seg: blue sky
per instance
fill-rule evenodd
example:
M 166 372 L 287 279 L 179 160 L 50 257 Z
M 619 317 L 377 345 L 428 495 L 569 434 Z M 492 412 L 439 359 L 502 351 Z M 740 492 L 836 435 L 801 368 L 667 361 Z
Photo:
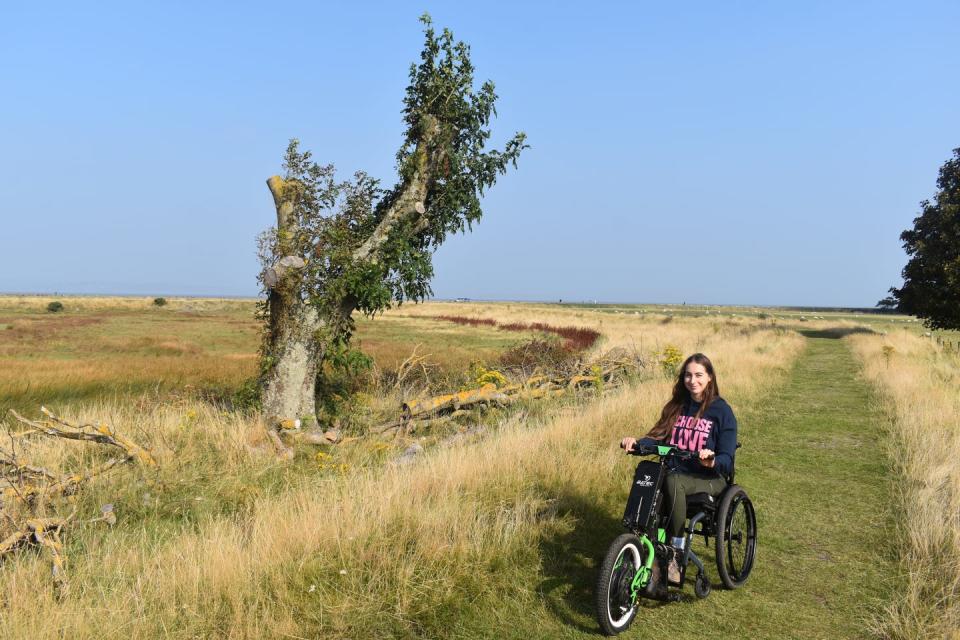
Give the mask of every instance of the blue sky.
M 493 138 L 499 145 L 517 130 L 527 131 L 531 148 L 484 200 L 485 217 L 471 234 L 451 238 L 435 255 L 437 297 L 755 304 L 872 306 L 898 278 L 906 259 L 898 234 L 912 223 L 920 201 L 933 195 L 938 168 L 960 144 L 960 2 L 942 2 L 666 3 L 289 3 L 213 2 L 9 4 L 0 23 L 0 221 L 0 291 L 256 295 L 255 235 L 275 218 L 265 179 L 278 171 L 287 141 L 292 136 L 346 176 L 361 168 L 391 184 L 402 125 L 399 112 L 409 64 L 417 58 L 422 40 L 418 16 L 425 10 L 471 46 L 478 79 L 494 79 L 500 97 Z

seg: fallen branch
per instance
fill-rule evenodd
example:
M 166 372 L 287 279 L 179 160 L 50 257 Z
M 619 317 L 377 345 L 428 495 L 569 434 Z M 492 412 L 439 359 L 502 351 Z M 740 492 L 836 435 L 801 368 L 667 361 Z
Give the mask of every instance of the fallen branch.
M 64 596 L 68 587 L 65 571 L 65 558 L 62 552 L 62 542 L 60 538 L 61 531 L 74 516 L 75 512 L 66 518 L 55 518 L 57 517 L 27 519 L 19 529 L 0 541 L 0 558 L 24 546 L 32 544 L 46 548 L 51 557 L 51 570 L 55 587 L 55 592 L 58 598 Z
M 53 498 L 75 494 L 88 482 L 128 462 L 134 462 L 149 467 L 156 467 L 157 463 L 149 451 L 105 424 L 94 425 L 90 424 L 74 425 L 42 407 L 41 412 L 46 416 L 46 420 L 30 420 L 11 410 L 11 414 L 29 429 L 15 434 L 8 432 L 10 449 L 0 448 L 0 485 L 3 504 L 0 511 L 12 530 L 0 542 L 0 558 L 26 545 L 36 545 L 49 552 L 55 592 L 58 598 L 65 596 L 68 586 L 65 570 L 66 563 L 61 537 L 62 531 L 74 516 L 75 512 L 66 518 L 40 516 L 54 505 Z M 125 456 L 111 458 L 92 470 L 60 475 L 44 467 L 21 462 L 16 451 L 16 439 L 35 433 L 67 440 L 90 442 L 123 449 Z M 109 516 L 103 516 L 110 524 L 117 522 L 111 506 Z
M 494 384 L 490 383 L 476 389 L 411 401 L 403 404 L 401 410 L 406 419 L 426 414 L 432 414 L 448 409 L 456 410 L 462 407 L 468 407 L 480 403 L 506 402 L 507 395 L 504 391 L 498 390 Z
M 551 376 L 536 373 L 521 383 L 504 386 L 498 389 L 492 382 L 476 389 L 411 400 L 402 404 L 400 418 L 375 427 L 371 431 L 376 434 L 383 434 L 399 428 L 408 433 L 414 429 L 414 419 L 423 424 L 437 424 L 448 421 L 452 417 L 462 415 L 461 411 L 475 406 L 492 404 L 507 405 L 519 399 L 534 399 L 560 396 L 568 391 L 602 385 L 605 391 L 618 386 L 630 375 L 639 373 L 644 366 L 643 360 L 636 354 L 623 349 L 617 349 L 604 354 L 584 368 L 588 372 L 567 376 Z M 415 353 L 401 365 L 401 370 L 414 360 Z M 577 367 L 584 371 L 583 364 Z
M 58 417 L 45 407 L 41 407 L 41 412 L 48 417 L 48 421 L 38 422 L 25 418 L 12 409 L 10 411 L 18 421 L 46 435 L 68 439 L 93 442 L 118 447 L 127 452 L 129 458 L 137 461 L 147 466 L 156 466 L 156 461 L 148 451 L 114 430 L 104 422 L 98 425 L 86 424 L 76 426 Z
M 425 380 L 429 383 L 429 377 L 428 366 L 426 360 L 431 354 L 417 355 L 417 351 L 421 345 L 417 344 L 414 348 L 410 356 L 403 361 L 399 366 L 397 370 L 397 379 L 394 385 L 394 389 L 400 389 L 407 376 L 414 367 L 419 367 Z

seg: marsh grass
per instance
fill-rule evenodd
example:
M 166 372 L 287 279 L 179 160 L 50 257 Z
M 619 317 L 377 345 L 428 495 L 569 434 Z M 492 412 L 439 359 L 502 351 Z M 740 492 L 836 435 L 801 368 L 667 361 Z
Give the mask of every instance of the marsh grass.
M 625 467 L 615 441 L 655 417 L 670 382 L 659 375 L 609 397 L 583 398 L 550 411 L 510 413 L 488 436 L 432 449 L 409 465 L 391 463 L 407 443 L 358 440 L 329 451 L 336 464 L 318 464 L 313 449 L 300 449 L 290 463 L 275 459 L 259 421 L 184 397 L 165 403 L 135 403 L 126 397 L 57 407 L 68 419 L 107 421 L 153 448 L 161 464 L 156 474 L 125 468 L 97 482 L 76 503 L 80 517 L 66 539 L 72 592 L 61 602 L 54 599 L 44 558 L 25 553 L 7 562 L 0 578 L 5 605 L 0 618 L 0 638 L 151 638 L 412 637 L 503 636 L 555 637 L 590 624 L 582 609 L 584 578 L 592 574 L 593 557 L 570 556 L 569 543 L 584 536 L 600 541 L 614 533 Z M 601 330 L 605 344 L 633 345 L 654 351 L 674 343 L 686 352 L 705 349 L 724 374 L 724 395 L 737 403 L 759 395 L 784 374 L 802 345 L 799 336 L 746 321 L 711 324 L 680 318 L 666 326 L 636 319 L 602 318 L 583 313 L 580 324 Z M 30 456 L 55 468 L 66 468 L 103 455 L 93 450 L 69 451 L 53 441 L 27 445 Z M 563 322 L 583 312 L 541 313 L 536 309 L 509 309 L 491 314 L 501 320 Z M 106 501 L 114 504 L 119 523 L 114 528 L 87 520 Z M 421 320 L 397 314 L 400 323 Z
M 63 297 L 66 311 L 51 315 L 43 311 L 47 297 L 0 297 L 0 415 L 10 408 L 28 412 L 42 405 L 109 400 L 119 403 L 135 397 L 139 401 L 170 402 L 185 396 L 197 396 L 229 405 L 233 395 L 257 374 L 260 325 L 254 317 L 254 301 L 170 298 L 163 308 L 155 307 L 150 298 Z M 444 322 L 389 316 L 373 319 L 359 318 L 354 344 L 372 357 L 380 374 L 388 377 L 415 350 L 425 358 L 431 375 L 419 380 L 419 389 L 457 389 L 472 361 L 495 362 L 501 353 L 537 332 L 513 333 L 483 327 L 467 331 Z M 399 407 L 404 398 L 390 398 L 392 406 Z
M 244 376 L 223 366 L 231 354 L 254 354 L 257 344 L 251 304 L 186 312 L 177 298 L 161 309 L 74 308 L 68 299 L 59 319 L 89 320 L 76 326 L 33 324 L 35 312 L 0 308 L 0 326 L 28 322 L 41 338 L 3 342 L 2 360 L 30 377 L 32 360 L 64 363 L 63 373 L 99 356 L 105 359 L 103 391 L 69 401 L 71 384 L 83 384 L 87 370 L 58 388 L 56 374 L 32 379 L 37 398 L 53 398 L 56 410 L 72 420 L 106 421 L 152 449 L 161 464 L 157 473 L 124 467 L 99 480 L 63 510 L 78 509 L 78 519 L 65 537 L 71 591 L 61 602 L 54 599 L 46 558 L 28 552 L 9 559 L 0 572 L 0 638 L 186 638 L 593 637 L 592 589 L 597 559 L 621 528 L 618 521 L 632 467 L 615 445 L 620 436 L 640 433 L 656 416 L 671 384 L 654 357 L 673 344 L 685 354 L 704 350 L 721 372 L 721 390 L 741 416 L 746 447 L 738 458 L 738 475 L 758 499 L 764 535 L 756 574 L 744 589 L 643 611 L 645 634 L 696 638 L 715 631 L 727 637 L 767 638 L 848 635 L 859 619 L 838 624 L 822 608 L 844 617 L 861 615 L 877 591 L 858 592 L 821 557 L 828 553 L 844 571 L 871 560 L 877 548 L 828 546 L 779 503 L 794 504 L 826 529 L 840 507 L 818 499 L 808 483 L 791 490 L 778 472 L 794 463 L 779 455 L 778 438 L 796 437 L 765 411 L 773 394 L 799 375 L 787 415 L 801 414 L 808 394 L 843 373 L 842 397 L 857 396 L 852 369 L 838 350 L 815 366 L 795 367 L 808 341 L 782 324 L 761 318 L 616 313 L 552 305 L 434 303 L 404 307 L 359 324 L 358 340 L 383 368 L 396 367 L 414 348 L 435 357 L 437 377 L 467 370 L 473 361 L 495 362 L 520 336 L 490 327 L 464 327 L 430 318 L 445 312 L 497 322 L 585 327 L 603 334 L 595 350 L 623 347 L 646 355 L 653 366 L 630 387 L 608 395 L 585 394 L 554 403 L 536 403 L 484 416 L 487 432 L 430 447 L 410 464 L 398 464 L 399 453 L 420 437 L 390 440 L 359 438 L 327 450 L 319 460 L 316 448 L 298 447 L 291 461 L 278 461 L 256 416 L 230 411 L 182 388 L 205 383 L 202 375 L 185 369 L 206 358 L 211 381 L 229 386 Z M 55 469 L 76 469 L 104 458 L 96 447 L 32 439 L 21 444 L 21 455 Z M 118 382 L 136 379 L 136 360 L 143 360 L 144 382 L 164 366 L 173 380 L 167 393 L 117 391 Z M 790 477 L 829 472 L 842 479 L 849 466 L 825 449 Z M 835 445 L 853 441 L 812 414 L 797 419 Z M 115 504 L 116 527 L 95 520 L 103 503 Z M 396 390 L 369 392 L 368 404 L 396 403 Z M 907 349 L 897 345 L 888 369 L 893 372 Z M 828 331 L 834 324 L 803 323 L 804 331 Z M 813 404 L 829 410 L 834 403 L 826 393 Z M 865 334 L 847 338 L 853 341 L 881 339 Z M 852 408 L 843 425 L 856 424 Z M 712 550 L 702 553 L 710 568 Z

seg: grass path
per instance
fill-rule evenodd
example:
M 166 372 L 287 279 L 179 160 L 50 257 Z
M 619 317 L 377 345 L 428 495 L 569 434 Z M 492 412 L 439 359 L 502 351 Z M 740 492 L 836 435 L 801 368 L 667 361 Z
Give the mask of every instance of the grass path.
M 737 481 L 748 490 L 758 510 L 759 547 L 757 564 L 747 585 L 736 591 L 715 590 L 705 601 L 695 600 L 689 586 L 685 603 L 646 606 L 624 637 L 701 638 L 869 638 L 866 628 L 871 617 L 892 595 L 895 568 L 885 540 L 889 535 L 889 469 L 879 441 L 883 436 L 884 417 L 844 340 L 822 333 L 809 333 L 807 347 L 784 384 L 768 396 L 735 406 L 741 425 Z M 622 530 L 618 522 L 625 496 L 622 490 L 590 500 L 581 497 L 560 497 L 561 507 L 577 523 L 567 532 L 542 544 L 537 603 L 523 615 L 509 596 L 500 610 L 460 624 L 459 637 L 585 638 L 599 636 L 592 615 L 592 593 L 596 567 L 610 541 Z M 703 557 L 714 585 L 719 584 L 713 554 L 700 539 L 693 548 Z M 632 464 L 623 464 L 624 484 L 628 483 Z
M 743 413 L 745 453 L 739 457 L 738 482 L 747 488 L 758 506 L 760 549 L 757 571 L 742 593 L 740 624 L 729 621 L 729 628 L 754 637 L 862 638 L 869 619 L 893 593 L 895 564 L 884 541 L 890 533 L 889 493 L 892 487 L 882 443 L 885 418 L 846 343 L 828 333 L 810 333 L 807 351 L 798 359 L 789 382 L 770 397 L 755 403 Z M 726 599 L 739 599 L 740 593 L 723 594 Z

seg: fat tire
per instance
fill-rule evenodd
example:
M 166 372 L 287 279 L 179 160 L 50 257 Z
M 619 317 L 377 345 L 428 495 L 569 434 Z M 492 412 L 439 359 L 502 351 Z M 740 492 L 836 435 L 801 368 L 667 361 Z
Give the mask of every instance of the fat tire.
M 596 617 L 602 632 L 608 636 L 614 636 L 626 630 L 632 624 L 637 612 L 637 603 L 633 602 L 629 610 L 616 618 L 610 610 L 612 599 L 622 601 L 623 587 L 623 580 L 629 579 L 640 565 L 645 554 L 645 549 L 637 535 L 630 533 L 625 533 L 616 538 L 610 546 L 600 567 L 595 592 Z M 623 571 L 622 567 L 617 567 L 618 560 L 625 552 L 629 556 L 628 560 L 636 565 L 632 573 L 627 567 L 628 574 L 621 573 L 616 576 L 617 571 Z
M 754 564 L 757 540 L 756 517 L 752 502 L 743 488 L 737 485 L 732 485 L 724 492 L 717 510 L 715 547 L 717 568 L 722 584 L 729 589 L 734 589 L 740 586 L 747 580 Z M 736 531 L 732 531 L 731 527 L 736 527 Z

